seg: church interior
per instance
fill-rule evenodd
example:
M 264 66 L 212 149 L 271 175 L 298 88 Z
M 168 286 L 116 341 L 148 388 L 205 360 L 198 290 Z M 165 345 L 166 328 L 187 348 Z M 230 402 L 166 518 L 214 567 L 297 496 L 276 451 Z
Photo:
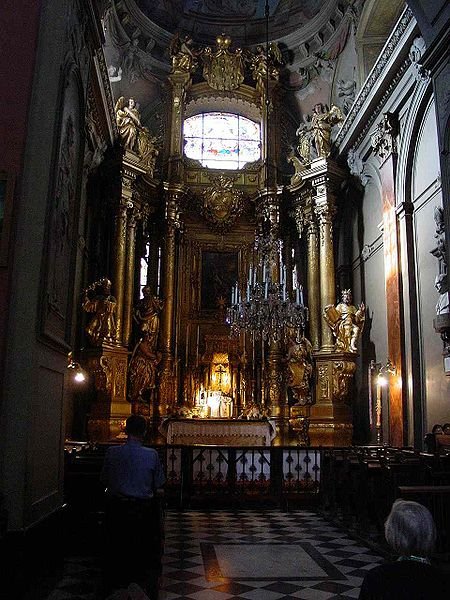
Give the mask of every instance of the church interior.
M 396 497 L 415 499 L 429 507 L 438 527 L 438 556 L 443 565 L 450 565 L 450 316 L 449 297 L 450 5 L 443 0 L 59 0 L 4 6 L 0 12 L 6 32 L 0 56 L 3 74 L 0 149 L 0 559 L 12 575 L 17 597 L 58 600 L 96 597 L 88 587 L 102 501 L 98 475 L 106 447 L 125 441 L 125 421 L 130 414 L 144 415 L 149 426 L 145 443 L 159 450 L 166 473 L 166 542 L 161 600 L 259 598 L 357 598 L 364 572 L 388 555 L 382 539 L 383 521 Z M 64 577 L 55 590 L 43 576 L 52 564 Z

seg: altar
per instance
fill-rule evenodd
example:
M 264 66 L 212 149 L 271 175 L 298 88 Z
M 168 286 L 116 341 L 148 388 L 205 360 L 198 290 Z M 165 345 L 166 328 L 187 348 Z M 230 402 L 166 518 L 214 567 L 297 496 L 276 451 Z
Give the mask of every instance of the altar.
M 166 443 L 170 445 L 203 445 L 250 446 L 270 446 L 275 436 L 275 423 L 272 419 L 254 420 L 228 419 L 167 418 L 160 426 L 160 432 L 166 439 Z

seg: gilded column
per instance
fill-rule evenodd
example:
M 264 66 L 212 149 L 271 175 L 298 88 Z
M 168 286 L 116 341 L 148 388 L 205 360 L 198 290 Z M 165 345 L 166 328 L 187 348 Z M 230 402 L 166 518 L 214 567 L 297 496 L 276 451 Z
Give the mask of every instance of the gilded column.
M 133 302 L 134 294 L 135 253 L 136 237 L 136 227 L 137 221 L 140 217 L 140 213 L 137 207 L 135 206 L 129 211 L 127 225 L 127 240 L 126 247 L 127 249 L 126 256 L 125 285 L 123 311 L 123 327 L 122 338 L 124 346 L 128 346 L 130 342 L 132 325 Z
M 164 267 L 162 279 L 162 289 L 163 309 L 161 321 L 161 337 L 160 345 L 162 353 L 162 367 L 160 379 L 159 394 L 160 409 L 163 414 L 170 414 L 172 408 L 176 403 L 175 391 L 174 362 L 172 347 L 174 328 L 175 279 L 176 261 L 176 231 L 181 227 L 179 202 L 182 194 L 180 190 L 169 189 L 167 193 L 166 210 L 166 233 L 164 241 Z
M 122 345 L 123 337 L 124 290 L 125 277 L 124 279 L 126 259 L 127 212 L 127 210 L 133 206 L 131 199 L 131 180 L 126 180 L 122 185 L 122 193 L 115 219 L 115 242 L 114 247 L 115 251 L 113 280 L 116 300 L 116 340 L 119 345 Z
M 319 253 L 320 303 L 320 313 L 323 314 L 324 308 L 331 304 L 335 304 L 336 295 L 335 290 L 335 270 L 333 244 L 333 219 L 335 212 L 334 199 L 327 186 L 327 180 L 326 175 L 313 180 L 313 186 L 316 187 L 316 197 L 315 214 L 317 215 L 319 223 Z M 321 351 L 331 352 L 334 348 L 334 342 L 332 333 L 322 317 L 321 322 Z
M 403 317 L 401 309 L 402 303 L 400 272 L 400 254 L 396 208 L 395 179 L 397 153 L 396 142 L 398 127 L 396 115 L 385 113 L 382 120 L 378 125 L 372 137 L 372 146 L 380 161 L 380 173 L 382 185 L 383 211 L 383 238 L 387 318 L 388 358 L 396 369 L 396 374 L 390 378 L 389 395 L 389 444 L 397 446 L 403 445 L 405 434 L 405 392 L 402 385 L 402 376 L 404 369 L 404 362 L 402 348 L 402 337 Z

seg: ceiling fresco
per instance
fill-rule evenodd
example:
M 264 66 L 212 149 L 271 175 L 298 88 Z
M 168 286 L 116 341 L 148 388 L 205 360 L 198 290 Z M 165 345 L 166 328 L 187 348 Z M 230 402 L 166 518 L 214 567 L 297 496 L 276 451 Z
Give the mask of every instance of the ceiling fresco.
M 212 36 L 216 35 L 218 29 L 222 28 L 240 44 L 247 45 L 262 41 L 265 37 L 265 0 L 136 0 L 136 4 L 144 15 L 163 29 L 172 33 L 176 30 L 182 30 L 194 34 L 197 40 L 210 43 Z M 269 10 L 271 38 L 274 39 L 296 30 L 306 24 L 314 18 L 325 4 L 330 4 L 330 0 L 269 0 Z

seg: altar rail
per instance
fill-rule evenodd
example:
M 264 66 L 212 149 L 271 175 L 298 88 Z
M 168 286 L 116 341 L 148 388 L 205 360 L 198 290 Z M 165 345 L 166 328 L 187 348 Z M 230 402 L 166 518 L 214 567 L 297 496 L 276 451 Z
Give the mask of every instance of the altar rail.
M 253 504 L 278 506 L 286 508 L 296 500 L 303 500 L 317 497 L 320 490 L 321 449 L 297 447 L 264 447 L 184 446 L 157 446 L 166 474 L 165 496 L 168 507 L 185 508 L 196 506 L 221 507 Z M 99 477 L 106 446 L 79 448 L 66 443 L 65 493 L 67 501 L 82 511 L 93 512 L 102 510 L 103 492 Z

